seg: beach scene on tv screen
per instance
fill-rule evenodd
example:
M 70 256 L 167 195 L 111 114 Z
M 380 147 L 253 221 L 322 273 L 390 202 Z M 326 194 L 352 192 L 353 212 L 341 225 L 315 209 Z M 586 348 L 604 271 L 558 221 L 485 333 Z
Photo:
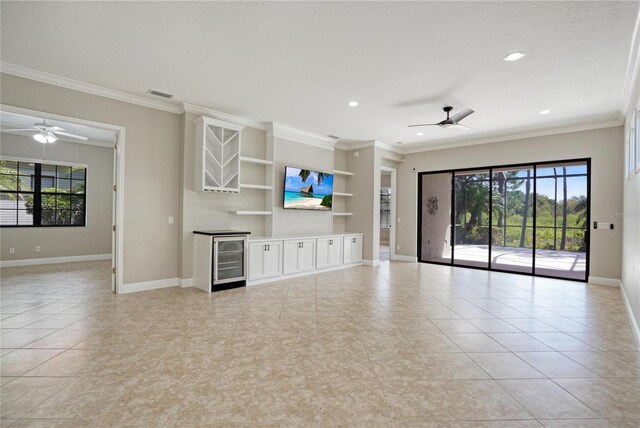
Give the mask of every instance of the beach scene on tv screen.
M 310 170 L 287 167 L 285 173 L 284 209 L 299 209 L 331 211 L 332 203 L 333 175 Z

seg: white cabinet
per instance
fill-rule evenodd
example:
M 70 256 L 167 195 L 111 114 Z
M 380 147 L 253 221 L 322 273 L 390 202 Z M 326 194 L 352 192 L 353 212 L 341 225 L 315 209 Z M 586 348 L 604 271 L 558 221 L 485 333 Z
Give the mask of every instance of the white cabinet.
M 361 263 L 363 259 L 362 253 L 363 251 L 363 246 L 362 235 L 349 235 L 343 237 L 344 243 L 344 251 L 343 262 L 345 265 L 348 264 Z
M 298 240 L 290 240 L 284 241 L 284 261 L 283 272 L 285 275 L 295 273 L 310 271 L 315 269 L 315 239 L 302 239 Z
M 282 251 L 283 241 L 265 241 L 263 242 L 251 242 L 249 245 L 249 280 L 255 280 L 273 277 L 282 275 Z
M 316 269 L 322 269 L 330 267 L 337 266 L 342 264 L 342 248 L 343 236 L 337 236 L 335 237 L 325 237 L 317 239 L 317 250 Z
M 240 132 L 244 127 L 202 116 L 195 120 L 196 130 L 195 165 L 195 189 L 199 191 L 240 192 L 240 148 L 241 144 Z

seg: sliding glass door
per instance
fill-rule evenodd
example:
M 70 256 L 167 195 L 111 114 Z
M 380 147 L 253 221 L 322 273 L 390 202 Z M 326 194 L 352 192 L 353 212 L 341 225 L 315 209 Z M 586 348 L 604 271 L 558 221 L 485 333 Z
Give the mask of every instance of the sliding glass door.
M 537 163 L 434 172 L 419 173 L 419 196 L 418 257 L 419 261 L 585 281 L 588 275 L 589 197 L 590 164 L 588 159 Z
M 533 228 L 534 173 L 533 166 L 521 166 L 523 167 L 494 168 L 492 174 L 492 237 L 491 260 L 492 268 L 501 270 L 526 273 L 533 273 Z
M 454 176 L 454 186 L 455 190 L 454 211 L 454 240 L 453 263 L 461 266 L 488 267 L 489 263 L 490 219 L 490 174 L 489 170 L 455 172 Z
M 423 175 L 419 182 L 419 187 L 427 192 L 421 200 L 421 217 L 419 224 L 421 238 L 420 249 L 424 261 L 440 263 L 450 263 L 452 246 L 451 239 L 451 217 L 452 197 L 451 186 L 452 174 L 448 173 Z

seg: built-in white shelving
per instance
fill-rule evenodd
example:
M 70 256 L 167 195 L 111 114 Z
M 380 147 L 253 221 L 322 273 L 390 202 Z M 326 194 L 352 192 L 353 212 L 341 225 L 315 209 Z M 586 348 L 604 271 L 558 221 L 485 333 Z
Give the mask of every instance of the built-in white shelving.
M 337 192 L 333 192 L 334 197 L 335 196 L 347 197 L 351 197 L 354 195 L 351 193 L 345 193 Z M 242 185 L 241 186 L 242 188 Z
M 230 211 L 231 214 L 240 215 L 263 215 L 267 216 L 268 215 L 272 215 L 272 211 Z
M 350 172 L 346 171 L 338 170 L 333 170 L 334 174 L 338 175 L 353 176 L 354 174 Z
M 333 216 L 351 216 L 354 214 L 347 212 L 332 212 Z
M 240 159 L 242 162 L 246 162 L 251 163 L 269 165 L 273 165 L 273 161 L 262 159 L 249 157 L 241 156 Z
M 265 190 L 272 190 L 274 186 L 257 184 L 245 183 L 241 183 L 240 188 L 262 189 Z

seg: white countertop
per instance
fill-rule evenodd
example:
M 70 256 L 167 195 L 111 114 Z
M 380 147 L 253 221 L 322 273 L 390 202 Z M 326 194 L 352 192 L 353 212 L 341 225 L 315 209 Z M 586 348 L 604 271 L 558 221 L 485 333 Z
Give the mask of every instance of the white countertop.
M 248 241 L 262 241 L 285 240 L 308 239 L 324 238 L 339 237 L 343 236 L 360 235 L 364 234 L 360 232 L 346 232 L 344 233 L 325 234 L 319 235 L 300 235 L 296 236 L 292 235 L 276 236 L 266 237 L 268 236 L 254 236 L 252 235 L 248 236 Z

